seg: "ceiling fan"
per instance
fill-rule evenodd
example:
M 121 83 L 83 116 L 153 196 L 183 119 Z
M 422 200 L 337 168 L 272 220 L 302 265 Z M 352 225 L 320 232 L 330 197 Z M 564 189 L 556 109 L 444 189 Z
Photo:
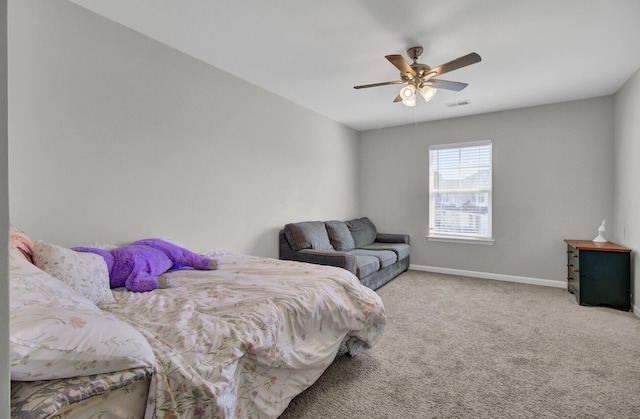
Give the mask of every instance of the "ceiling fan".
M 438 89 L 443 89 L 457 91 L 464 89 L 468 84 L 459 82 L 436 79 L 434 77 L 462 68 L 481 61 L 481 57 L 474 52 L 458 58 L 434 68 L 428 66 L 417 62 L 423 52 L 423 48 L 419 46 L 415 46 L 407 49 L 407 55 L 414 61 L 411 65 L 400 55 L 388 55 L 384 57 L 393 64 L 400 72 L 400 80 L 363 85 L 354 86 L 355 89 L 375 87 L 396 84 L 405 84 L 393 102 L 401 102 L 407 106 L 415 106 L 417 91 L 421 94 L 427 102 L 433 97 Z

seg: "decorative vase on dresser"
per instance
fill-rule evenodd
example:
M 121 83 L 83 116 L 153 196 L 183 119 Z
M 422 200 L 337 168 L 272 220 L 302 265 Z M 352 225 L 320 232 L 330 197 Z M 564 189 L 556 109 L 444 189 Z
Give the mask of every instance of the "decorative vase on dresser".
M 629 311 L 631 307 L 630 267 L 630 257 L 631 249 L 619 245 L 612 242 L 597 242 L 585 240 L 566 240 L 567 248 L 567 271 L 568 291 L 574 294 L 578 303 L 584 306 L 606 305 L 621 310 Z

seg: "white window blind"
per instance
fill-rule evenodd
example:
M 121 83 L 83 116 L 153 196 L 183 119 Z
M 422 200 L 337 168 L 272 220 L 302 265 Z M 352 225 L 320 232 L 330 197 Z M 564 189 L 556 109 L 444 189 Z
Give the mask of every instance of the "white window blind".
M 429 150 L 429 237 L 480 240 L 486 239 L 491 240 L 492 234 L 492 144 L 490 140 L 431 146 Z

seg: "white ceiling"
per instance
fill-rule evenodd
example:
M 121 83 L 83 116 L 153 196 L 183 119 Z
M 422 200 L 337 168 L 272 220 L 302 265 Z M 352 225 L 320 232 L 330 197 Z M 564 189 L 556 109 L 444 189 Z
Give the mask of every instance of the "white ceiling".
M 357 130 L 364 130 L 614 94 L 640 67 L 640 0 L 315 0 L 236 0 L 70 0 L 99 14 L 285 98 Z M 440 90 L 429 104 L 421 100 L 414 109 L 392 102 L 400 89 L 398 85 L 355 90 L 354 85 L 397 80 L 400 74 L 383 56 L 391 54 L 406 54 L 406 49 L 415 45 L 425 48 L 420 62 L 433 67 L 475 51 L 483 58 L 480 63 L 443 75 L 442 79 L 466 82 L 469 86 L 460 92 Z M 446 104 L 469 99 L 470 105 L 449 108 Z

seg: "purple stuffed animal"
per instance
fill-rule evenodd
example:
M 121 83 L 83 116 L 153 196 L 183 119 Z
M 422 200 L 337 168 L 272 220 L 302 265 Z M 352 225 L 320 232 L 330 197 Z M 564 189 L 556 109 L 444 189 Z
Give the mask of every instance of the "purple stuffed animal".
M 84 247 L 74 247 L 73 250 L 80 252 L 85 252 L 97 254 L 103 257 L 108 267 L 111 288 L 124 287 L 131 291 L 138 292 L 152 291 L 159 288 L 159 276 L 169 270 L 185 267 L 190 267 L 201 270 L 210 270 L 217 269 L 218 265 L 217 261 L 199 255 L 186 249 L 161 239 L 145 239 L 120 247 L 108 250 Z

